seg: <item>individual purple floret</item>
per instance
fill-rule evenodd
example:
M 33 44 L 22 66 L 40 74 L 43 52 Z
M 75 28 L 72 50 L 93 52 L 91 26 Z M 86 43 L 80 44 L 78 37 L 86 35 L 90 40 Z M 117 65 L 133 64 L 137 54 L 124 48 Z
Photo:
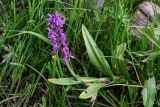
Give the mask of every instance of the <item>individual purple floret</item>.
M 66 42 L 66 36 L 64 32 L 63 31 L 63 23 L 62 16 L 60 14 L 56 13 L 54 14 L 48 14 L 48 26 L 49 24 L 48 33 L 48 39 L 49 37 L 51 44 L 52 42 L 52 52 L 55 53 L 60 49 L 60 52 L 61 50 L 63 56 L 63 60 L 66 62 L 70 60 L 70 58 L 74 58 L 74 57 L 70 51 L 69 50 L 68 46 Z

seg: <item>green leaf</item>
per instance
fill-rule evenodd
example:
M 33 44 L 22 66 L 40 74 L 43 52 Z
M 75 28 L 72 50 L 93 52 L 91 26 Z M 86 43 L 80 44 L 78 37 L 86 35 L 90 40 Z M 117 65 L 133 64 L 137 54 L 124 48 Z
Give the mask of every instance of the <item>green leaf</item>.
M 29 34 L 29 36 L 33 35 L 34 36 L 49 44 L 51 45 L 50 40 L 49 42 L 48 38 L 38 33 L 30 31 L 21 31 L 21 32 L 11 36 L 5 38 L 9 38 L 21 35 L 25 34 Z
M 72 78 L 55 78 L 51 79 L 48 79 L 49 82 L 60 85 L 69 85 L 80 84 L 81 82 L 80 81 L 76 81 Z
M 84 99 L 85 99 L 89 98 L 98 93 L 98 90 L 106 86 L 105 85 L 104 83 L 92 83 L 87 89 L 80 94 L 79 98 Z
M 150 60 L 152 60 L 158 56 L 160 55 L 160 52 L 154 52 L 150 53 L 150 55 L 148 57 L 143 60 L 142 61 L 142 62 L 146 62 Z
M 160 55 L 160 51 L 153 51 L 155 52 L 151 51 L 146 51 L 144 52 L 141 51 L 137 52 L 131 52 L 134 54 L 140 57 L 147 57 L 140 62 L 146 62 L 150 60 L 152 60 Z
M 144 106 L 147 107 L 153 107 L 154 102 L 155 98 L 156 90 L 156 85 L 155 78 L 153 77 L 151 78 L 149 78 L 147 82 L 145 84 L 142 91 L 143 103 Z
M 115 73 L 119 75 L 120 74 L 124 75 L 125 77 L 125 78 L 129 79 L 129 75 L 128 70 L 126 64 L 124 60 L 124 53 L 126 49 L 126 43 L 123 43 L 119 45 L 114 49 L 113 53 L 112 57 L 113 56 L 112 60 L 112 64 L 113 66 L 116 70 L 115 69 L 116 72 Z
M 124 57 L 124 52 L 126 48 L 126 43 L 121 43 L 123 44 L 118 45 L 114 51 L 114 55 L 118 58 L 123 59 Z
M 48 38 L 38 33 L 30 31 L 22 31 L 21 34 L 30 34 L 35 36 L 49 44 L 51 44 L 48 39 Z
M 140 51 L 136 52 L 131 52 L 137 56 L 142 57 L 150 55 L 151 51 Z
M 108 81 L 109 83 L 109 79 L 107 78 L 101 78 L 89 77 L 79 77 L 80 80 L 85 83 L 88 82 L 104 82 Z
M 88 77 L 77 77 L 80 79 L 77 81 L 72 78 L 56 78 L 48 79 L 49 82 L 60 85 L 70 85 L 79 84 L 83 82 L 84 83 L 90 83 L 97 82 L 95 83 L 100 82 L 104 82 L 108 81 L 109 82 L 108 78 L 102 78 Z
M 89 55 L 89 58 L 91 62 L 96 68 L 98 70 L 102 73 L 113 78 L 114 77 L 112 72 L 108 63 L 104 57 L 103 53 L 102 52 L 98 47 L 90 34 L 84 25 L 82 25 L 82 28 L 83 38 L 85 42 L 86 47 L 88 55 Z

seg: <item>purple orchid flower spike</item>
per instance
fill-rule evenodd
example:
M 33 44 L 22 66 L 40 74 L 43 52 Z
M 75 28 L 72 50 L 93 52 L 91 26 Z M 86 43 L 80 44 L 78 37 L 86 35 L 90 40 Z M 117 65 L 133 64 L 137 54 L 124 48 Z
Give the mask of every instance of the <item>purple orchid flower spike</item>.
M 70 51 L 69 52 L 68 44 L 66 42 L 66 35 L 63 30 L 63 23 L 62 16 L 60 14 L 56 13 L 54 14 L 48 14 L 48 26 L 49 24 L 48 33 L 48 39 L 49 37 L 51 44 L 52 42 L 52 52 L 55 53 L 60 49 L 62 50 L 60 50 L 62 53 L 63 57 L 63 61 L 67 62 L 68 61 L 72 58 L 74 58 L 74 57 Z

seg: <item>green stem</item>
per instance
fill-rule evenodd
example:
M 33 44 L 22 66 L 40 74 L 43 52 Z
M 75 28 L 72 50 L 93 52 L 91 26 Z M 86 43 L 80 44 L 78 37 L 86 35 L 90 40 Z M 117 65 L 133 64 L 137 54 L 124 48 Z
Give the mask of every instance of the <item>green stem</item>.
M 69 62 L 66 62 L 66 65 L 70 72 L 72 76 L 76 78 L 77 80 L 78 78 L 78 77 L 73 70 L 70 65 Z
M 105 86 L 107 87 L 120 86 L 128 86 L 132 87 L 143 88 L 143 86 L 139 85 L 133 85 L 121 84 L 114 84 L 113 85 L 109 85 Z

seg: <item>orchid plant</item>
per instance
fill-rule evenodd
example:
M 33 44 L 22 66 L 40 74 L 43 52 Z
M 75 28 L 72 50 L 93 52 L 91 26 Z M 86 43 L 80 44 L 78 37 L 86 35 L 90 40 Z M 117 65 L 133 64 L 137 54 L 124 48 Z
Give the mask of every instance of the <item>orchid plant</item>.
M 90 34 L 84 25 L 82 25 L 82 29 L 83 39 L 84 39 L 87 51 L 90 61 L 92 64 L 97 70 L 98 71 L 107 77 L 107 78 L 84 77 L 81 77 L 75 73 L 70 64 L 70 60 L 74 58 L 74 56 L 69 50 L 68 43 L 67 45 L 66 39 L 66 35 L 63 30 L 63 23 L 62 16 L 58 13 L 54 13 L 56 14 L 48 14 L 48 26 L 49 24 L 48 33 L 48 37 L 52 46 L 52 51 L 53 55 L 56 55 L 57 52 L 60 51 L 63 57 L 62 59 L 65 64 L 73 77 L 67 78 L 52 78 L 47 80 L 50 82 L 59 85 L 71 85 L 83 83 L 83 84 L 87 84 L 88 87 L 80 94 L 79 98 L 83 99 L 90 98 L 93 103 L 96 99 L 99 89 L 107 87 L 120 85 L 121 86 L 126 86 L 143 88 L 143 86 L 139 85 L 135 85 L 121 84 L 126 82 L 125 78 L 121 77 L 115 76 L 110 67 L 110 66 L 104 56 L 103 53 L 98 47 Z M 120 44 L 115 50 L 115 52 L 118 52 L 117 57 L 123 58 L 121 57 L 123 57 L 126 46 L 125 42 L 124 44 Z M 149 80 L 142 91 L 142 95 L 148 94 L 148 86 L 152 83 L 154 83 L 154 78 L 153 78 Z M 154 86 L 156 85 L 154 84 L 153 84 Z M 155 95 L 155 93 L 152 94 Z
M 81 77 L 77 75 L 76 75 L 74 71 L 70 65 L 70 60 L 74 58 L 73 54 L 69 51 L 69 48 L 67 43 L 66 42 L 66 35 L 63 30 L 63 22 L 61 14 L 57 13 L 53 14 L 48 14 L 48 27 L 49 25 L 48 32 L 48 37 L 52 46 L 52 52 L 54 56 L 58 51 L 60 51 L 63 57 L 63 60 L 73 77 L 69 78 L 56 78 L 48 79 L 49 81 L 55 84 L 62 85 L 71 85 L 83 83 L 87 83 L 89 86 L 85 91 L 81 93 L 80 98 L 84 99 L 92 97 L 96 95 L 99 89 L 100 89 L 106 86 L 106 83 L 108 83 L 109 78 L 104 78 L 86 77 Z M 89 33 L 85 27 L 83 25 L 82 30 L 82 31 L 86 45 L 87 50 L 91 61 L 94 66 L 104 74 L 113 79 L 117 79 L 117 77 L 113 75 L 112 70 L 111 72 L 108 62 L 104 59 L 106 58 L 100 56 L 103 56 L 102 52 L 99 51 L 101 50 L 97 50 L 96 45 L 94 41 L 89 34 Z M 90 44 L 87 43 L 92 43 Z M 94 48 L 91 48 L 92 47 Z

